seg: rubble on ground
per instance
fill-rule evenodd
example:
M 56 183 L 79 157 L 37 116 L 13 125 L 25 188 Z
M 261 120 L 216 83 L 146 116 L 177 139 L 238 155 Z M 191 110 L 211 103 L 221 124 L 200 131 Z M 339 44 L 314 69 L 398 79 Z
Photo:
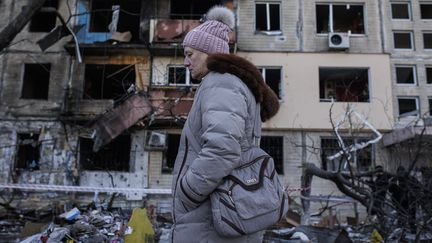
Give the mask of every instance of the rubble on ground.
M 0 213 L 0 239 L 4 242 L 40 243 L 63 242 L 78 242 L 82 243 L 101 242 L 113 243 L 134 242 L 168 242 L 168 236 L 172 223 L 171 216 L 166 214 L 155 215 L 154 210 L 149 210 L 145 208 L 136 208 L 132 210 L 93 208 L 81 208 L 75 207 L 67 211 L 56 215 L 51 212 L 36 212 L 37 216 L 43 213 L 44 217 L 27 216 L 30 214 L 24 210 L 18 210 L 12 213 Z

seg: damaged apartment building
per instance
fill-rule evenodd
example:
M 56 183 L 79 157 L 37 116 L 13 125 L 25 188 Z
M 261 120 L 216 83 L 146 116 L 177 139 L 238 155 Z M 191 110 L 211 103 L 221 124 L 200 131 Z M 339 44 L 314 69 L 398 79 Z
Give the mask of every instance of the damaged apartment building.
M 340 151 L 332 126 L 342 120 L 348 109 L 362 115 L 355 123 L 362 128 L 353 137 L 347 124 L 341 125 L 341 137 L 350 137 L 349 144 L 370 141 L 380 135 L 392 131 L 406 114 L 430 112 L 432 102 L 432 1 L 397 1 L 353 0 L 347 1 L 203 0 L 47 0 L 43 8 L 55 8 L 57 12 L 40 11 L 14 39 L 15 43 L 0 54 L 1 93 L 0 114 L 0 185 L 59 185 L 70 191 L 85 188 L 82 199 L 92 200 L 94 191 L 104 192 L 103 188 L 116 188 L 126 199 L 115 201 L 120 205 L 142 204 L 143 199 L 153 201 L 160 209 L 169 207 L 173 163 L 177 152 L 181 131 L 200 81 L 192 79 L 183 64 L 181 41 L 187 32 L 198 25 L 209 8 L 215 5 L 225 5 L 236 13 L 236 26 L 230 37 L 230 51 L 247 59 L 259 68 L 265 81 L 279 97 L 281 106 L 277 115 L 263 125 L 262 147 L 272 155 L 283 183 L 289 189 L 301 191 L 302 163 L 311 162 L 325 170 L 334 171 L 343 161 L 328 158 Z M 389 165 L 388 147 L 375 143 L 358 152 L 354 166 L 360 171 L 371 170 L 376 165 Z M 342 197 L 332 182 L 315 178 L 310 192 L 320 201 L 320 195 L 332 195 L 335 200 L 354 202 Z M 0 28 L 4 27 L 29 1 L 0 1 Z M 53 197 L 52 193 L 33 193 L 35 199 Z M 355 202 L 339 209 L 350 211 Z M 65 192 L 55 191 L 55 196 L 62 197 Z M 73 33 L 65 31 L 64 21 Z

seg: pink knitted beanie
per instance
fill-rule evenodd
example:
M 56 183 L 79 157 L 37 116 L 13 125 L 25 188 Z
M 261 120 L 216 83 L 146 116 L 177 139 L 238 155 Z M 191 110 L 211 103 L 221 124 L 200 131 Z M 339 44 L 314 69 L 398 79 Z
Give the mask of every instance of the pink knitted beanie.
M 195 28 L 186 35 L 183 42 L 183 47 L 190 47 L 198 50 L 208 54 L 219 53 L 229 53 L 229 44 L 228 46 L 229 39 L 228 34 L 234 27 L 234 13 L 226 7 L 219 6 L 215 6 L 209 10 L 206 16 L 207 20 L 202 24 Z

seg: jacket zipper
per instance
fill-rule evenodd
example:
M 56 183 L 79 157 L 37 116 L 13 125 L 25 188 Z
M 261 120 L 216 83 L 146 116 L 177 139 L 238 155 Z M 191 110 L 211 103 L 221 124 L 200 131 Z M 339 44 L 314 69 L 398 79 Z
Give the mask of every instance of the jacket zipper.
M 185 155 L 184 153 L 182 164 L 180 166 L 179 174 L 178 174 L 173 194 L 174 198 L 173 202 L 175 202 L 175 197 L 177 189 L 178 182 L 182 171 L 185 164 L 189 148 L 189 146 L 188 141 L 186 135 L 185 137 Z M 173 217 L 174 223 L 176 222 L 175 215 L 175 203 L 173 203 Z M 175 234 L 170 234 L 173 235 Z

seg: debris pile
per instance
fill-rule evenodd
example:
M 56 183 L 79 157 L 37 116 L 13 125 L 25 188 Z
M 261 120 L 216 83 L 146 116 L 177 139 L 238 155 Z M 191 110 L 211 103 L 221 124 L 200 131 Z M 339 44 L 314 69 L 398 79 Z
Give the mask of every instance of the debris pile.
M 30 220 L 22 215 L 16 214 L 16 218 L 12 219 L 11 215 L 0 217 L 0 236 L 3 242 L 39 243 L 62 242 L 80 242 L 84 243 L 97 242 L 115 243 L 132 242 L 157 242 L 161 236 L 166 239 L 172 223 L 167 218 L 161 218 L 162 222 L 150 221 L 159 217 L 148 215 L 148 210 L 144 208 L 136 208 L 131 211 L 118 209 L 106 210 L 99 208 L 96 210 L 81 210 L 76 207 L 68 211 L 57 216 L 51 215 L 51 220 L 45 223 L 37 222 L 37 218 Z

